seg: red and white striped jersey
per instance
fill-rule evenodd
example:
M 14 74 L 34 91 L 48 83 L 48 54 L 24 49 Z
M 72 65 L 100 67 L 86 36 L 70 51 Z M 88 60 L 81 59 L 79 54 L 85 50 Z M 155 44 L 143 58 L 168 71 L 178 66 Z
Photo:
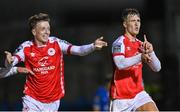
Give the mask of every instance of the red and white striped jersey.
M 110 91 L 110 95 L 112 99 L 129 99 L 135 97 L 137 93 L 138 93 L 144 89 L 143 85 L 142 74 L 142 62 L 138 63 L 125 69 L 123 69 L 119 70 L 117 66 L 116 68 L 115 62 L 114 65 L 113 78 L 114 78 L 112 82 Z M 118 56 L 122 55 L 126 58 L 134 56 L 140 53 L 139 48 L 140 47 L 142 43 L 140 40 L 136 39 L 136 41 L 134 42 L 130 41 L 127 36 L 120 36 L 119 38 L 115 40 L 112 46 L 112 56 Z
M 34 75 L 28 74 L 26 78 L 26 81 L 24 91 L 25 94 L 28 95 L 37 100 L 45 103 L 49 103 L 57 100 L 63 97 L 65 93 L 64 86 L 64 70 L 63 53 L 67 53 L 66 54 L 70 53 L 71 44 L 63 40 L 61 40 L 55 37 L 49 37 L 49 39 L 46 45 L 39 47 L 32 41 L 27 41 L 21 44 L 19 48 L 16 51 L 14 55 L 15 56 L 17 57 L 19 61 L 24 61 L 26 67 L 33 71 L 35 73 Z

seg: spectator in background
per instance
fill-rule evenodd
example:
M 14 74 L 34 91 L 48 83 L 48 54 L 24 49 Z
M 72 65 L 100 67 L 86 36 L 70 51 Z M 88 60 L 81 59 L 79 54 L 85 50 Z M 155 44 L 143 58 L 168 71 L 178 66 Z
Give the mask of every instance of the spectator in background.
M 95 94 L 93 101 L 93 111 L 108 111 L 109 109 L 109 105 L 110 101 L 109 96 L 109 91 L 111 76 L 109 73 L 105 78 L 104 81 L 103 79 L 96 91 Z

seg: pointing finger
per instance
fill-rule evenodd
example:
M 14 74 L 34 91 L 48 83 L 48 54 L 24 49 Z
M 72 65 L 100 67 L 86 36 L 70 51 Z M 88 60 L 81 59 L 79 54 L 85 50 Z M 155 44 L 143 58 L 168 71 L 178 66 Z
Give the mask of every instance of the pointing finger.
M 147 39 L 145 33 L 144 36 L 144 42 L 147 42 Z
M 102 40 L 103 38 L 103 36 L 102 36 L 98 39 Z

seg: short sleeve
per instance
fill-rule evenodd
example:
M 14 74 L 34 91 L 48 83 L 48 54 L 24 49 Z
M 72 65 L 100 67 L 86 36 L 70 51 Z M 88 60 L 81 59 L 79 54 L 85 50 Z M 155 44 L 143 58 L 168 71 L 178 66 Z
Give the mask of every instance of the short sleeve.
M 64 54 L 70 54 L 70 50 L 72 46 L 73 45 L 65 40 L 62 40 L 58 38 L 54 37 L 54 38 L 58 43 L 61 49 Z
M 25 57 L 24 52 L 25 47 L 27 47 L 31 45 L 33 43 L 31 41 L 27 41 L 23 43 L 22 43 L 15 51 L 13 55 L 18 59 L 18 62 L 23 61 L 24 61 Z
M 112 52 L 113 56 L 122 55 L 126 54 L 125 53 L 125 49 L 124 45 L 123 40 L 118 40 L 114 42 L 112 46 Z

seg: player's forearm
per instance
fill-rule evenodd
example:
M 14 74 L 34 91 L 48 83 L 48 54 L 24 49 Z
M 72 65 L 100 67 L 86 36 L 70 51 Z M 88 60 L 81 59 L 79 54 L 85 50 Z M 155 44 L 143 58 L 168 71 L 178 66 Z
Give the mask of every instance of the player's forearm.
M 72 46 L 71 51 L 70 49 L 71 54 L 76 55 L 83 56 L 88 54 L 94 51 L 95 49 L 94 45 L 92 44 L 87 44 L 89 45 L 76 46 Z
M 6 68 L 0 68 L 0 78 L 3 78 L 11 76 L 17 73 L 17 67 L 8 67 Z
M 141 54 L 138 54 L 138 55 L 128 58 L 123 57 L 125 56 L 116 56 L 113 58 L 115 63 L 119 70 L 120 69 L 125 69 L 139 63 L 140 61 L 141 63 Z
M 153 52 L 149 54 L 152 59 L 151 62 L 148 63 L 149 67 L 154 71 L 156 72 L 160 71 L 161 67 L 161 64 L 155 53 L 156 52 Z

